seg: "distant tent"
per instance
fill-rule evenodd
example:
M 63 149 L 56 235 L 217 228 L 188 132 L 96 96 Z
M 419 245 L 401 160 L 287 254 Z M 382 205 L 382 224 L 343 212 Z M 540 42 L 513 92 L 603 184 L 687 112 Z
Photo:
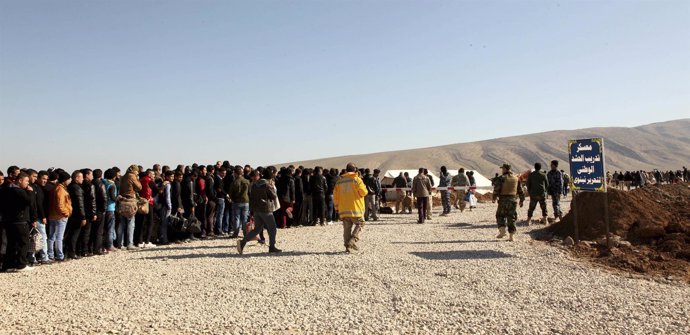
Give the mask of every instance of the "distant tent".
M 465 174 L 466 172 L 471 171 L 474 173 L 475 182 L 477 187 L 477 192 L 482 193 L 489 192 L 493 190 L 491 180 L 487 178 L 476 170 L 469 170 L 465 170 Z M 449 168 L 449 175 L 454 176 L 458 174 L 458 169 L 450 170 Z
M 414 178 L 418 173 L 418 169 L 405 169 L 403 170 L 389 170 L 385 172 L 382 176 L 380 176 L 381 180 L 381 184 L 389 186 L 393 185 L 394 179 L 401 173 L 407 172 L 409 174 L 410 178 Z M 435 185 L 438 185 L 439 179 L 433 172 L 429 171 L 429 173 L 433 178 Z

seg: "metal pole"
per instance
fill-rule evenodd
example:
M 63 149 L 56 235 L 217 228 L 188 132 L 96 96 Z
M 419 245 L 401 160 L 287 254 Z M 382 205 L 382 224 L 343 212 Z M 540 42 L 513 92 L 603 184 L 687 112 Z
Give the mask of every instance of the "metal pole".
M 572 193 L 572 197 L 571 210 L 573 214 L 575 242 L 576 244 L 579 243 L 579 230 L 577 218 L 577 213 L 576 198 L 577 194 L 575 190 L 573 190 Z
M 604 217 L 606 229 L 606 239 L 607 249 L 611 249 L 610 238 L 610 227 L 609 212 L 608 208 L 609 204 L 608 199 L 608 192 L 606 191 L 603 193 L 604 197 Z

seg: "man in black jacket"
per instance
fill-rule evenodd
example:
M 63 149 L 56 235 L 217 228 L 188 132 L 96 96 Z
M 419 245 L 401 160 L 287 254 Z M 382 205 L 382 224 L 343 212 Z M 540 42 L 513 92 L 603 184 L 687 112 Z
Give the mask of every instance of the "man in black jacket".
M 196 206 L 194 214 L 201 224 L 203 230 L 205 228 L 206 216 L 206 207 L 207 203 L 206 188 L 206 166 L 203 165 L 198 167 L 197 174 L 194 184 L 195 185 L 194 192 L 196 195 Z M 205 236 L 202 231 L 202 237 L 206 237 Z
M 207 201 L 206 205 L 206 209 L 205 222 L 202 222 L 203 230 L 202 235 L 208 238 L 214 237 L 214 225 L 216 216 L 217 200 L 217 194 L 215 186 L 215 166 L 209 164 L 206 169 L 207 173 L 204 179 L 205 181 L 205 194 Z
M 320 225 L 324 226 L 326 214 L 325 209 L 325 194 L 328 188 L 326 180 L 322 173 L 322 168 L 317 166 L 314 170 L 314 175 L 310 179 L 310 186 L 313 210 L 312 222 L 311 223 L 312 225 L 316 225 L 318 219 Z
M 302 190 L 302 203 L 300 213 L 300 223 L 304 225 L 310 224 L 312 220 L 313 212 L 311 193 L 310 182 L 312 171 L 311 169 L 304 169 L 301 176 Z
M 172 206 L 171 211 L 172 215 L 183 212 L 181 184 L 183 180 L 183 176 L 182 172 L 176 171 L 174 173 L 174 177 L 173 181 L 171 185 L 171 204 Z
M 198 205 L 195 201 L 194 197 L 195 193 L 195 186 L 198 175 L 196 171 L 191 171 L 183 180 L 181 184 L 181 201 L 184 213 L 183 214 L 184 218 L 189 219 L 195 217 L 195 209 Z M 197 239 L 190 232 L 187 237 L 187 238 L 191 240 Z
M 225 199 L 225 206 L 222 219 L 222 231 L 225 235 L 229 235 L 231 229 L 230 227 L 231 223 L 232 209 L 231 202 L 229 196 L 231 187 L 235 179 L 233 171 L 234 167 L 229 164 L 229 161 L 228 164 L 223 164 L 226 170 L 225 177 L 223 177 L 223 190 L 226 196 Z
M 381 188 L 380 183 L 378 180 L 378 173 L 379 169 L 375 170 L 376 174 L 375 176 L 371 174 L 371 170 L 367 168 L 365 171 L 365 176 L 363 177 L 363 181 L 367 189 L 368 193 L 365 199 L 365 209 L 364 220 L 368 221 L 370 217 L 375 221 L 379 220 L 378 219 L 378 211 L 377 206 L 378 196 L 380 192 Z
M 68 257 L 72 259 L 77 259 L 81 258 L 77 253 L 77 246 L 82 228 L 87 225 L 87 221 L 84 192 L 82 188 L 83 180 L 83 175 L 78 169 L 72 173 L 72 182 L 67 188 L 72 204 L 73 211 L 67 222 L 67 234 L 68 238 L 66 238 L 67 243 L 66 247 Z
M 301 216 L 301 209 L 304 197 L 302 180 L 301 182 L 302 169 L 297 168 L 293 174 L 293 178 L 295 189 L 295 195 L 292 216 L 293 216 L 292 223 L 293 226 L 297 226 L 301 224 L 300 220 Z
M 50 261 L 47 254 L 47 231 L 46 227 L 47 223 L 47 193 L 44 189 L 48 182 L 48 173 L 44 171 L 37 172 L 29 169 L 30 175 L 30 181 L 32 181 L 31 186 L 35 195 L 35 208 L 37 220 L 36 223 L 36 228 L 41 235 L 42 241 L 41 250 L 36 254 L 39 263 L 49 263 Z
M 93 180 L 92 182 L 95 194 L 96 212 L 96 220 L 92 222 L 91 231 L 91 235 L 89 239 L 88 252 L 98 255 L 103 255 L 103 239 L 104 233 L 105 215 L 108 196 L 106 193 L 106 187 L 102 180 L 103 174 L 102 170 L 97 169 L 93 171 Z
M 4 263 L 3 261 L 2 271 L 6 271 L 12 269 L 17 269 L 17 271 L 26 271 L 34 269 L 29 266 L 27 256 L 29 252 L 29 239 L 30 227 L 34 224 L 30 223 L 33 199 L 33 189 L 29 184 L 29 177 L 26 173 L 22 172 L 15 178 L 14 184 L 5 184 L 0 190 L 0 214 L 2 217 L 2 224 L 5 228 L 7 236 L 7 249 Z
M 91 169 L 82 169 L 81 172 L 84 180 L 81 185 L 84 196 L 84 204 L 86 216 L 86 225 L 83 226 L 80 232 L 76 253 L 84 257 L 93 255 L 89 249 L 91 234 L 91 230 L 98 218 L 97 213 L 95 186 L 93 184 L 94 175 Z
M 337 181 L 337 170 L 333 169 L 328 170 L 324 170 L 324 176 L 326 179 L 327 186 L 326 195 L 326 214 L 327 224 L 331 225 L 336 218 L 335 211 L 333 195 L 334 188 Z
M 227 171 L 223 166 L 216 169 L 216 173 L 214 177 L 214 183 L 216 203 L 214 222 L 213 229 L 214 227 L 214 233 L 221 236 L 225 236 L 225 232 L 223 228 L 223 218 L 225 213 L 225 209 L 227 196 L 224 185 L 223 181 L 226 175 Z
M 288 215 L 293 209 L 295 202 L 295 183 L 292 174 L 294 173 L 293 168 L 281 168 L 278 178 L 276 188 L 277 186 L 277 193 L 280 204 L 279 214 L 277 223 L 279 228 L 284 228 L 289 227 L 291 222 L 290 217 L 292 214 Z

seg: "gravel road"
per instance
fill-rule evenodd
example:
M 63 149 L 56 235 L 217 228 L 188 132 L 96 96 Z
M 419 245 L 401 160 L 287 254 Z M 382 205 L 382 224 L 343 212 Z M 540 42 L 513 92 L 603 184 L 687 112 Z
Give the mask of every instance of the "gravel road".
M 383 334 L 690 334 L 690 286 L 681 282 L 663 282 L 624 276 L 571 258 L 561 249 L 532 240 L 527 233 L 536 227 L 519 227 L 515 243 L 495 240 L 494 204 L 480 204 L 473 212 L 455 213 L 445 218 L 435 217 L 425 225 L 414 224 L 416 215 L 384 215 L 381 221 L 368 223 L 363 232 L 359 253 L 345 254 L 342 245 L 342 225 L 278 230 L 278 246 L 285 251 L 278 255 L 268 255 L 266 247 L 250 243 L 241 257 L 234 250 L 235 240 L 221 239 L 160 247 L 133 252 L 120 251 L 113 254 L 37 268 L 33 272 L 0 274 L 0 334 L 50 333 L 55 334 L 107 333 L 114 334 Z M 525 217 L 524 207 L 519 216 Z

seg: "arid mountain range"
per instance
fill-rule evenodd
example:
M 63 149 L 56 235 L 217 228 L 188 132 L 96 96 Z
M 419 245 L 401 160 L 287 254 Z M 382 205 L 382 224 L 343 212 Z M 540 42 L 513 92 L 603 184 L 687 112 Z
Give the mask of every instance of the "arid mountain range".
M 535 162 L 541 162 L 546 169 L 550 160 L 556 159 L 562 162 L 561 168 L 568 170 L 567 161 L 568 157 L 567 148 L 568 139 L 603 137 L 605 141 L 605 155 L 607 170 L 659 170 L 679 169 L 683 166 L 690 166 L 690 119 L 682 119 L 629 128 L 623 127 L 613 127 L 591 128 L 576 130 L 560 130 L 467 143 L 452 144 L 443 146 L 357 155 L 326 158 L 292 163 L 310 167 L 317 166 L 342 168 L 350 161 L 361 167 L 379 168 L 384 172 L 389 169 L 413 169 L 424 167 L 436 172 L 443 164 L 452 170 L 462 167 L 477 170 L 488 176 L 498 171 L 498 166 L 504 162 L 512 165 L 515 170 L 522 171 L 530 169 Z

